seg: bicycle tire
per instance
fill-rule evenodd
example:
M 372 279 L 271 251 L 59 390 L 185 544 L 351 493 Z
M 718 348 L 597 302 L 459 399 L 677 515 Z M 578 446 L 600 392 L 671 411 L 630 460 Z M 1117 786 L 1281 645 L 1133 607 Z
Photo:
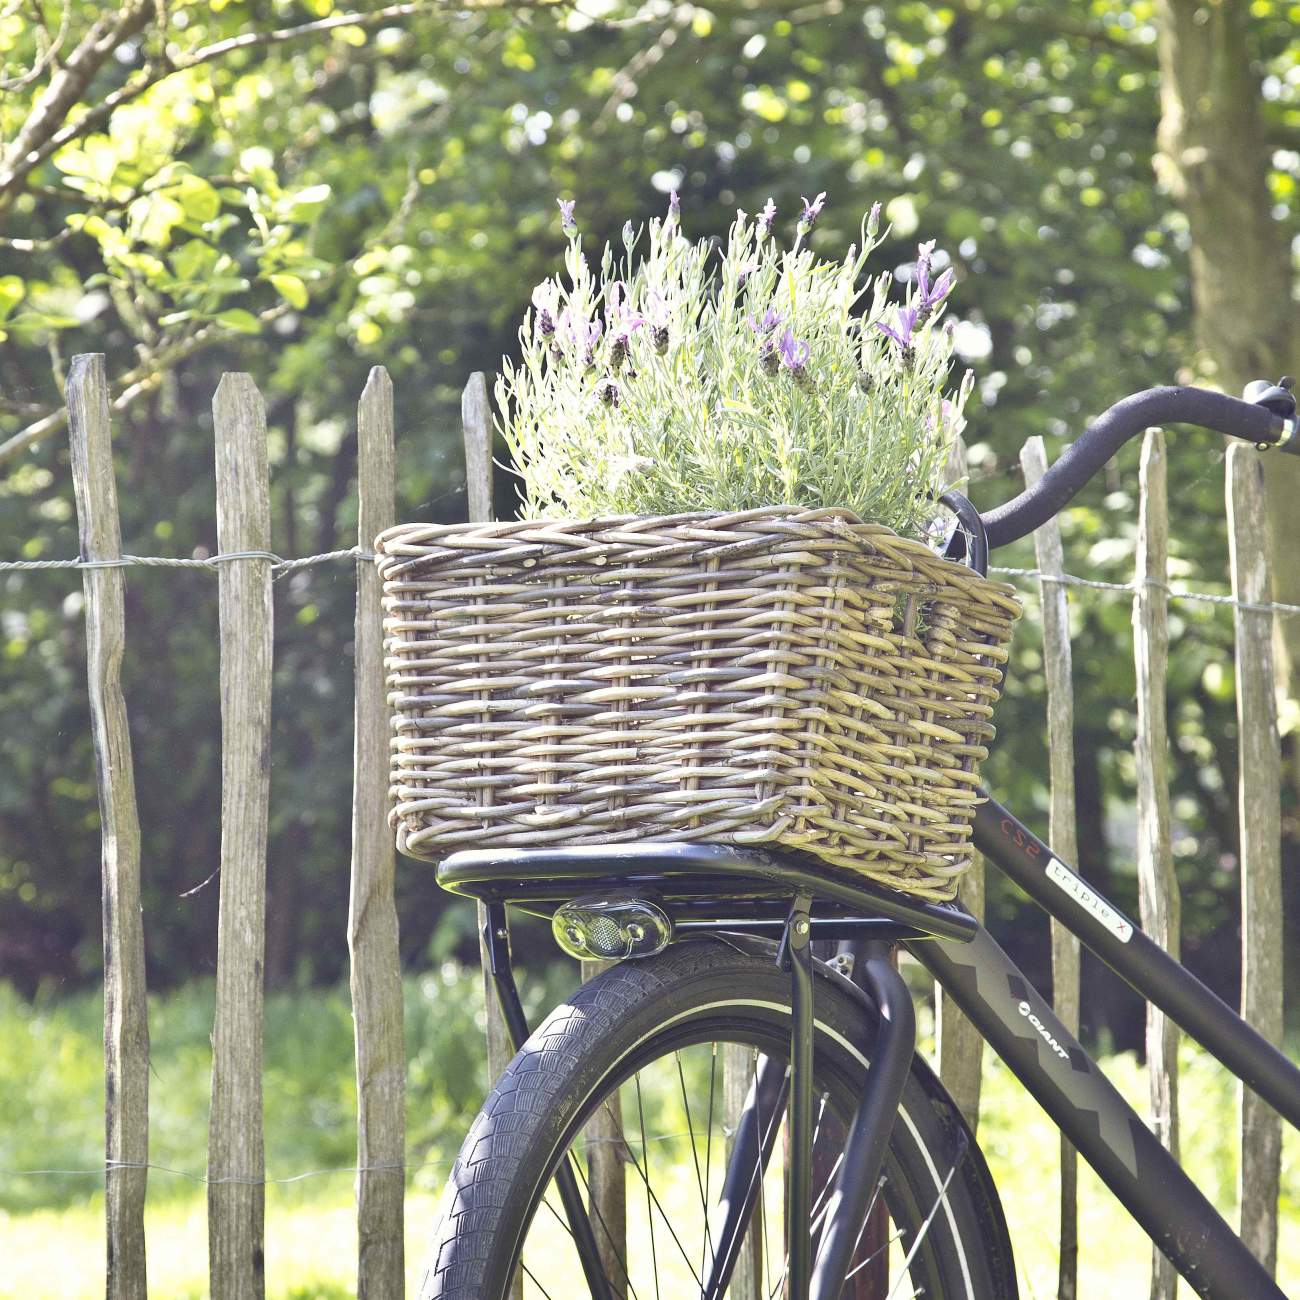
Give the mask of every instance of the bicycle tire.
M 789 977 L 775 967 L 771 945 L 728 938 L 679 942 L 657 957 L 616 966 L 583 986 L 541 1024 L 502 1075 L 470 1130 L 448 1180 L 418 1300 L 504 1300 L 518 1267 L 529 1229 L 560 1160 L 602 1102 L 646 1066 L 691 1043 L 741 1042 L 780 1058 L 789 1054 Z M 925 1286 L 914 1292 L 938 1300 L 1014 1300 L 1017 1294 L 1010 1242 L 1000 1204 L 981 1154 L 955 1105 L 923 1062 L 915 1057 L 886 1160 L 887 1200 L 895 1224 L 911 1219 L 912 1240 L 921 1231 L 908 1279 L 919 1270 Z M 874 1008 L 857 987 L 819 965 L 815 996 L 815 1086 L 841 1110 L 864 1085 L 876 1021 Z M 654 1217 L 647 1198 L 652 1253 Z M 585 1285 L 564 1295 L 588 1295 Z M 928 1228 L 916 1227 L 929 1214 Z

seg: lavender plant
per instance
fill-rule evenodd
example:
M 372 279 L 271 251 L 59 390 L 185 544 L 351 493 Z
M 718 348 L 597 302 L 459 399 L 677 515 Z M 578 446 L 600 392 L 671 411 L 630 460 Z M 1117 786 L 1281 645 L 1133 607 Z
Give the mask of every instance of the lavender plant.
M 740 211 L 721 250 L 685 237 L 675 193 L 666 216 L 641 231 L 625 226 L 621 256 L 606 246 L 596 274 L 584 254 L 573 201 L 560 201 L 562 226 L 568 238 L 564 275 L 539 284 L 520 332 L 521 360 L 505 364 L 496 389 L 501 429 L 523 487 L 529 517 L 589 518 L 610 515 L 742 510 L 777 504 L 844 507 L 908 536 L 921 536 L 930 522 L 952 439 L 960 429 L 971 377 L 948 390 L 952 342 L 940 319 L 954 279 L 950 268 L 934 276 L 933 242 L 924 244 L 901 302 L 891 301 L 892 276 L 863 279 L 866 260 L 880 240 L 879 204 L 863 221 L 861 243 L 837 263 L 819 258 L 805 245 L 826 197 L 805 201 L 790 248 L 775 236 L 776 209 L 771 199 L 754 220 Z

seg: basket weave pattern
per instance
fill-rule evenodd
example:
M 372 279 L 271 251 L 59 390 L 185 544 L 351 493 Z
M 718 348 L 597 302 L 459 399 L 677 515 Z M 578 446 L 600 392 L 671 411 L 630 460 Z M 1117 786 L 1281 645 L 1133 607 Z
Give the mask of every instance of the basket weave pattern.
M 455 849 L 600 844 L 631 840 L 763 843 L 807 853 L 925 898 L 950 898 L 970 860 L 969 825 L 1017 605 L 1010 591 L 846 511 L 777 507 L 743 513 L 469 525 L 405 525 L 386 531 L 376 542 L 385 592 L 388 680 L 394 719 L 391 817 L 402 852 L 436 861 Z

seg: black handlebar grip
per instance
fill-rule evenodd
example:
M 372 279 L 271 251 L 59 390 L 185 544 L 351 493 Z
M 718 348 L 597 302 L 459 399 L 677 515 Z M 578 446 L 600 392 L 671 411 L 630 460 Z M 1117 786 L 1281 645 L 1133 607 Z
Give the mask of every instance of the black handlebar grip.
M 1156 387 L 1124 398 L 1105 411 L 1071 445 L 1049 469 L 1037 485 L 982 516 L 990 550 L 1027 535 L 1058 513 L 1124 443 L 1150 426 L 1176 423 L 1195 425 L 1260 444 L 1276 445 L 1291 426 L 1268 408 L 1215 392 L 1192 387 Z M 1285 448 L 1300 450 L 1300 441 L 1292 431 Z

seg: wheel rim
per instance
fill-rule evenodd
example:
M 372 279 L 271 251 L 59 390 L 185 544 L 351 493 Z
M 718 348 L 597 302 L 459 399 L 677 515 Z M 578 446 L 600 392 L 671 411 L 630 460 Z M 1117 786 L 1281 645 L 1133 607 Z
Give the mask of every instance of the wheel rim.
M 748 1086 L 755 1078 L 761 1053 L 775 1057 L 783 1071 L 789 1043 L 777 1026 L 745 1025 L 732 1018 L 724 1025 L 683 1025 L 658 1034 L 627 1058 L 617 1076 L 581 1107 L 570 1125 L 564 1151 L 573 1166 L 599 1247 L 610 1294 L 620 1300 L 699 1300 L 719 1246 L 722 1188 L 727 1169 L 734 1110 L 725 1103 L 729 1084 L 734 1099 L 742 1060 Z M 944 1273 L 935 1250 L 940 1210 L 966 1149 L 960 1143 L 927 1196 L 917 1196 L 901 1175 L 893 1151 L 888 1158 L 842 1294 L 843 1300 L 889 1300 L 967 1294 L 940 1284 Z M 535 1194 L 515 1272 L 525 1300 L 562 1300 L 590 1294 L 552 1176 L 541 1195 Z M 777 1139 L 763 1181 L 763 1195 L 751 1221 L 751 1233 L 725 1295 L 730 1300 L 785 1300 L 784 1141 Z M 854 1099 L 852 1080 L 819 1052 L 815 1104 L 813 1234 L 817 1244 Z M 624 1222 L 619 1223 L 617 1190 L 622 1172 Z M 592 1196 L 592 1182 L 616 1192 Z

